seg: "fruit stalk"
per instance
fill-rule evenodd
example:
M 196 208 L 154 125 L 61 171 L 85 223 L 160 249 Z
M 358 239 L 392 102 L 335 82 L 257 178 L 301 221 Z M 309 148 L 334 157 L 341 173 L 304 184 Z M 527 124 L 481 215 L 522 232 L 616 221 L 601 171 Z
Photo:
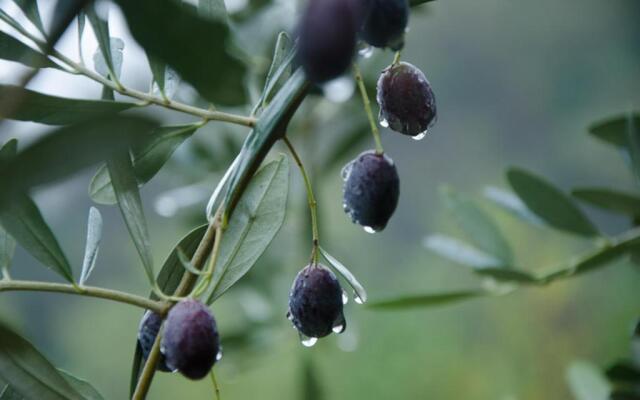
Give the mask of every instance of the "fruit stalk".
M 360 69 L 357 63 L 353 63 L 354 76 L 362 98 L 364 104 L 364 108 L 368 118 L 370 125 L 372 134 L 374 138 L 376 150 L 376 154 L 383 154 L 384 152 L 377 123 L 372 111 L 370 102 L 363 79 Z

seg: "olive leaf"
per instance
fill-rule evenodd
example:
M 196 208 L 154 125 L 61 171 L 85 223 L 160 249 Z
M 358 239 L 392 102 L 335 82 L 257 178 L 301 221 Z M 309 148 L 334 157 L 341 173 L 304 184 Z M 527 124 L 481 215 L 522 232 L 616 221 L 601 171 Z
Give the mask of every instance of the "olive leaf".
M 81 273 L 79 284 L 84 285 L 91 274 L 94 268 L 98 253 L 102 234 L 102 216 L 98 209 L 91 207 L 89 213 L 87 228 L 87 233 L 85 250 Z
M 489 292 L 480 290 L 467 290 L 463 291 L 422 295 L 407 296 L 391 299 L 373 302 L 367 305 L 371 309 L 382 310 L 407 309 L 415 308 L 439 306 L 463 301 L 485 296 L 493 295 Z
M 25 15 L 43 35 L 47 35 L 46 34 L 39 11 L 38 6 L 37 0 L 12 0 L 22 10 Z
M 633 193 L 629 193 L 606 188 L 575 188 L 571 193 L 573 196 L 582 201 L 603 209 L 637 218 L 640 217 L 640 195 Z
M 356 302 L 362 304 L 366 302 L 368 298 L 367 294 L 364 288 L 351 272 L 340 262 L 325 250 L 319 246 L 319 249 L 322 255 L 338 274 L 342 276 L 354 290 Z
M 108 64 L 103 52 L 99 47 L 93 55 L 94 68 L 99 74 L 107 78 L 113 73 L 118 80 L 120 78 L 123 62 L 123 53 L 125 46 L 124 42 L 122 39 L 115 37 L 110 37 L 110 53 L 112 58 L 110 67 Z
M 504 267 L 504 264 L 498 259 L 470 245 L 452 237 L 440 234 L 434 234 L 426 237 L 423 243 L 426 248 L 439 256 L 447 259 L 459 264 L 471 267 L 476 269 Z
M 484 197 L 489 200 L 502 209 L 528 223 L 535 226 L 543 226 L 544 222 L 540 218 L 530 211 L 520 198 L 511 192 L 503 189 L 491 186 L 484 187 L 483 193 Z
M 207 302 L 212 303 L 249 271 L 271 242 L 284 222 L 289 181 L 289 162 L 286 156 L 282 155 L 275 160 L 267 164 L 258 171 L 244 191 L 222 237 L 212 282 L 212 289 Z
M 114 43 L 110 36 L 109 29 L 108 16 L 104 19 L 96 14 L 95 4 L 91 4 L 84 9 L 84 11 L 92 27 L 98 43 L 100 52 L 102 55 L 102 60 L 106 66 L 106 71 L 97 71 L 104 75 L 111 75 L 115 80 L 118 76 L 117 71 L 114 67 L 113 55 L 112 51 Z M 97 58 L 94 54 L 94 62 L 95 64 Z M 120 58 L 120 64 L 122 61 L 121 56 Z M 99 65 L 96 62 L 96 67 Z
M 277 39 L 271 64 L 266 77 L 264 87 L 261 95 L 252 113 L 255 114 L 261 109 L 267 106 L 273 95 L 277 91 L 279 82 L 287 80 L 291 73 L 291 65 L 293 60 L 294 52 L 292 40 L 286 32 L 280 32 Z
M 507 172 L 507 180 L 514 191 L 530 210 L 549 225 L 557 229 L 584 236 L 593 237 L 599 234 L 597 229 L 572 200 L 563 192 L 539 176 L 520 168 L 509 168 Z
M 19 40 L 8 34 L 0 30 L 0 59 L 17 62 L 30 67 L 39 68 L 54 68 L 61 69 L 61 67 L 56 64 L 43 54 L 35 50 Z
M 590 134 L 604 142 L 622 149 L 629 150 L 628 134 L 629 114 L 622 114 L 620 115 L 616 115 L 594 123 L 590 125 L 588 129 Z M 640 126 L 640 112 L 634 112 L 631 117 L 636 127 Z
M 6 326 L 0 324 L 0 377 L 11 385 L 11 390 L 27 399 L 68 400 L 81 400 L 85 399 L 49 361 L 35 349 L 33 345 Z

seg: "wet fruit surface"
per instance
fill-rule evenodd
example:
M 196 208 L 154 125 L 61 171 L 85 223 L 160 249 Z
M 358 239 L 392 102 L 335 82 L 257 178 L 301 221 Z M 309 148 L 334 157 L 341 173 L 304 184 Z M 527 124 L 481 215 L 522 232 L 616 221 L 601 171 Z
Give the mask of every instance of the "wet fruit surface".
M 344 331 L 346 324 L 343 313 L 343 293 L 339 282 L 333 272 L 318 263 L 317 266 L 307 266 L 299 272 L 292 286 L 289 297 L 289 309 L 288 316 L 299 333 L 313 340 L 328 335 L 334 331 L 338 333 Z
M 344 167 L 343 172 L 344 183 L 343 190 L 343 205 L 345 212 L 349 215 L 353 222 L 363 226 L 367 231 L 372 232 L 384 229 L 395 210 L 397 206 L 399 195 L 399 179 L 396 168 L 392 160 L 385 155 L 377 154 L 373 151 L 366 151 Z
M 298 59 L 309 79 L 316 83 L 322 83 L 337 77 L 344 73 L 349 67 L 356 51 L 356 38 L 358 26 L 357 22 L 359 13 L 356 0 L 310 0 L 300 20 L 298 27 L 299 42 L 298 46 Z
M 369 44 L 376 47 L 388 47 L 394 50 L 400 50 L 404 44 L 404 35 L 407 27 L 409 16 L 409 6 L 407 0 L 364 0 L 365 6 L 362 26 L 360 34 L 363 40 Z
M 173 370 L 177 370 L 189 379 L 200 379 L 207 375 L 220 355 L 220 342 L 215 319 L 206 306 L 197 300 L 187 299 L 178 303 L 169 311 L 166 321 L 162 338 L 161 349 L 166 358 L 167 365 Z
M 143 358 L 146 362 L 154 343 L 162 323 L 162 318 L 157 314 L 151 311 L 146 311 L 143 316 L 140 322 L 138 334 L 138 342 L 142 351 Z M 156 366 L 157 370 L 165 372 L 171 372 L 171 369 L 166 364 L 165 357 L 161 354 L 158 362 Z
M 382 125 L 400 133 L 418 138 L 422 138 L 435 121 L 437 115 L 435 97 L 430 84 L 421 70 L 406 62 L 401 62 L 384 70 L 377 83 L 377 98 L 380 108 L 380 120 Z

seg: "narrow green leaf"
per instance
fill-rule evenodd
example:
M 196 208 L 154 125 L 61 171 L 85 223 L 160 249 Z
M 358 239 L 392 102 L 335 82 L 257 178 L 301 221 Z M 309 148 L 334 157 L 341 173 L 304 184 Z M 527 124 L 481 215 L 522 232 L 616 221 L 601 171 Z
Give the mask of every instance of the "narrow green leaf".
M 267 164 L 258 171 L 247 187 L 239 201 L 236 211 L 229 221 L 220 244 L 219 253 L 212 281 L 212 290 L 208 300 L 209 305 L 219 297 L 249 271 L 271 242 L 281 227 L 284 220 L 289 181 L 289 160 L 282 154 L 278 159 Z
M 58 371 L 66 380 L 72 388 L 82 395 L 84 399 L 89 400 L 105 400 L 94 387 L 88 382 L 73 375 L 68 372 L 58 368 Z
M 312 358 L 307 354 L 303 356 L 303 363 L 301 385 L 301 395 L 297 398 L 304 400 L 321 400 L 325 399 L 325 391 L 320 379 L 319 378 L 317 368 L 314 367 Z
M 0 271 L 4 279 L 8 279 L 10 276 L 10 270 L 11 262 L 13 258 L 15 252 L 16 242 L 14 238 L 0 225 Z
M 35 0 L 13 0 L 15 4 L 19 6 L 25 15 L 43 35 L 45 35 L 45 31 L 39 11 L 37 1 Z
M 95 164 L 108 158 L 115 153 L 136 145 L 147 139 L 150 131 L 157 127 L 155 121 L 142 117 L 126 116 L 116 116 L 109 118 L 96 119 L 90 122 L 83 123 L 57 129 L 36 142 L 20 153 L 3 168 L 0 168 L 0 185 L 4 191 L 0 193 L 0 200 L 8 199 L 14 193 L 19 193 L 35 186 L 52 182 L 76 173 L 84 168 Z
M 7 85 L 0 85 L 0 97 L 13 98 L 20 97 L 23 104 L 16 110 L 12 110 L 11 115 L 6 115 L 0 109 L 0 117 L 9 119 L 34 122 L 51 125 L 68 125 L 91 120 L 111 114 L 118 113 L 136 106 L 134 103 L 96 100 L 73 99 L 47 95 L 17 86 Z
M 53 68 L 60 69 L 60 67 L 43 54 L 33 49 L 7 33 L 0 31 L 0 59 L 17 62 L 30 67 L 37 68 Z
M 640 124 L 636 124 L 633 116 L 630 112 L 627 117 L 626 127 L 627 129 L 627 137 L 629 145 L 629 150 L 631 161 L 631 167 L 634 174 L 637 180 L 640 181 Z
M 180 262 L 184 269 L 195 275 L 201 275 L 202 271 L 201 270 L 197 270 L 191 263 L 189 257 L 179 248 L 177 248 L 177 252 L 178 258 Z
M 291 71 L 291 64 L 293 60 L 294 53 L 293 48 L 293 44 L 289 36 L 286 32 L 280 32 L 277 39 L 271 64 L 266 77 L 264 87 L 256 108 L 254 114 L 260 109 L 265 108 L 278 88 L 277 84 L 282 81 L 286 81 L 290 77 Z
M 81 276 L 79 280 L 79 285 L 84 285 L 91 274 L 94 268 L 98 253 L 102 234 L 102 217 L 98 209 L 91 207 L 89 214 L 87 228 L 87 234 L 85 250 L 82 268 Z
M 107 166 L 113 187 L 118 203 L 122 215 L 128 230 L 141 259 L 144 268 L 150 281 L 155 279 L 153 267 L 153 260 L 150 245 L 150 240 L 138 186 L 130 155 L 128 151 L 124 151 L 107 161 Z
M 77 43 L 80 60 L 84 61 L 83 53 L 82 49 L 84 30 L 86 22 L 86 14 L 83 10 L 78 14 L 77 18 L 78 30 Z
M 423 4 L 428 3 L 435 0 L 409 0 L 409 3 L 410 7 L 415 7 Z
M 4 325 L 0 325 L 0 377 L 10 384 L 14 391 L 26 399 L 69 400 L 84 400 L 83 396 L 75 390 L 50 362 L 35 349 L 32 344 L 12 331 Z
M 593 123 L 589 128 L 589 133 L 595 137 L 611 145 L 627 150 L 629 149 L 628 134 L 629 114 L 621 114 Z M 640 112 L 633 112 L 633 120 L 636 127 L 640 126 Z
M 499 268 L 504 267 L 504 264 L 496 258 L 483 252 L 472 246 L 457 239 L 445 235 L 437 234 L 426 236 L 423 244 L 427 249 L 444 258 L 459 264 L 471 267 L 475 269 L 488 268 Z
M 465 197 L 449 188 L 443 188 L 441 194 L 444 202 L 457 224 L 466 235 L 469 240 L 481 250 L 494 257 L 500 260 L 504 266 L 510 266 L 513 262 L 513 256 L 510 248 L 506 240 L 492 219 L 470 199 Z
M 37 206 L 29 196 L 24 194 L 15 196 L 0 209 L 0 221 L 5 229 L 9 232 L 22 247 L 43 264 L 64 277 L 67 281 L 72 282 L 73 278 L 70 265 L 55 236 L 45 221 Z
M 590 363 L 582 361 L 576 361 L 571 363 L 567 371 L 566 378 L 571 392 L 576 400 L 607 400 L 611 391 L 610 385 L 597 367 Z
M 148 53 L 146 53 L 150 69 L 152 73 L 153 81 L 157 86 L 160 93 L 165 95 L 165 86 L 166 64 Z
M 105 63 L 110 74 L 114 75 L 116 70 L 114 67 L 111 43 L 109 29 L 108 19 L 104 19 L 98 16 L 94 4 L 91 4 L 85 8 L 86 15 L 92 27 Z M 117 78 L 112 76 L 112 78 Z
M 198 129 L 198 125 L 188 124 L 189 125 L 170 126 L 160 127 L 151 133 L 148 140 L 132 149 L 133 155 L 133 162 L 135 174 L 138 184 L 142 185 L 151 180 L 164 165 L 178 147 Z M 102 165 L 93 177 L 89 187 L 89 195 L 96 203 L 109 205 L 116 203 L 116 199 L 106 165 Z
M 500 282 L 507 282 L 523 284 L 536 284 L 539 282 L 536 277 L 526 272 L 520 270 L 499 268 L 481 268 L 474 271 L 478 274 L 483 276 L 490 277 Z
M 600 208 L 633 217 L 640 217 L 640 195 L 633 193 L 628 193 L 606 188 L 577 188 L 570 193 L 578 199 Z
M 520 198 L 515 195 L 511 192 L 496 187 L 488 186 L 484 188 L 483 196 L 504 210 L 526 222 L 536 226 L 543 226 L 544 222 L 527 208 Z
M 369 303 L 368 308 L 379 310 L 407 309 L 438 306 L 450 304 L 479 297 L 492 295 L 488 292 L 479 290 L 470 290 L 466 291 L 444 293 L 423 295 L 409 296 Z
M 224 0 L 198 0 L 198 14 L 204 18 L 223 22 L 228 23 L 228 16 Z
M 368 298 L 367 294 L 364 288 L 356 278 L 344 265 L 322 248 L 319 249 L 322 255 L 336 271 L 340 275 L 347 281 L 354 291 L 356 298 L 356 303 L 362 304 L 366 302 Z
M 158 275 L 157 280 L 158 285 L 163 292 L 170 294 L 174 293 L 178 286 L 185 272 L 178 255 L 177 248 L 181 249 L 187 257 L 192 258 L 208 227 L 206 224 L 196 228 L 183 237 L 176 245 L 166 259 Z M 132 364 L 132 368 L 130 384 L 130 396 L 135 390 L 142 367 L 142 352 L 136 340 L 136 348 Z M 155 300 L 158 300 L 157 296 L 151 292 L 150 297 Z
M 24 400 L 24 397 L 22 396 L 13 389 L 9 384 L 5 384 L 3 389 L 0 390 L 0 400 Z
M 116 0 L 123 12 L 133 36 L 149 54 L 174 68 L 181 77 L 188 82 L 206 99 L 215 104 L 230 105 L 243 105 L 246 101 L 244 81 L 247 67 L 227 50 L 231 45 L 231 36 L 229 27 L 225 22 L 203 18 L 196 13 L 172 0 Z
M 563 192 L 543 179 L 525 170 L 517 168 L 509 168 L 507 172 L 507 178 L 512 188 L 529 209 L 548 224 L 557 229 L 584 236 L 593 237 L 598 235 L 597 229 L 572 200 Z
M 240 159 L 229 180 L 229 186 L 225 198 L 225 206 L 226 218 L 232 213 L 241 194 L 241 190 L 251 178 L 274 143 L 284 135 L 287 125 L 301 102 L 304 98 L 309 87 L 309 83 L 306 79 L 303 71 L 299 68 L 285 84 L 262 114 L 253 130 L 245 141 L 239 155 Z

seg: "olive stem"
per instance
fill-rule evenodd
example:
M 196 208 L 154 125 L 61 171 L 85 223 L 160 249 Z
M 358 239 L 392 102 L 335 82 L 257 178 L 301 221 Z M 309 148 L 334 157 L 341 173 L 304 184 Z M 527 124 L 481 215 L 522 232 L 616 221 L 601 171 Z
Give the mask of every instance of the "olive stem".
M 212 368 L 210 372 L 210 375 L 214 390 L 216 396 L 216 400 L 220 400 L 221 399 L 220 395 L 220 391 L 218 383 L 213 368 Z
M 317 218 L 317 202 L 315 198 L 310 180 L 302 161 L 292 144 L 285 135 L 282 140 L 283 140 L 295 161 L 300 171 L 304 181 L 307 193 L 309 209 L 311 214 L 312 234 L 313 245 L 312 252 L 312 263 L 317 265 L 319 254 L 318 255 L 319 238 L 319 234 Z
M 392 64 L 394 66 L 399 64 L 401 57 L 401 50 L 399 50 L 395 52 L 394 58 Z
M 155 372 L 157 364 L 160 358 L 160 352 L 162 333 L 162 325 L 155 339 L 152 348 L 146 361 L 138 384 L 132 398 L 134 400 L 144 400 L 152 382 Z
M 376 154 L 383 154 L 384 152 L 377 123 L 372 111 L 370 102 L 363 79 L 360 69 L 357 63 L 353 63 L 353 70 L 355 79 L 358 86 L 364 104 L 364 108 L 368 118 L 370 125 L 372 134 L 374 138 L 376 149 Z
M 213 109 L 208 110 L 175 101 L 166 98 L 156 96 L 123 86 L 120 82 L 110 80 L 86 67 L 83 63 L 77 63 L 55 49 L 51 49 L 50 54 L 72 70 L 68 73 L 83 75 L 125 96 L 134 98 L 144 101 L 138 106 L 145 106 L 152 104 L 184 113 L 194 115 L 202 118 L 208 121 L 213 120 L 226 122 L 249 127 L 254 127 L 256 122 L 256 118 L 217 111 Z M 15 24 L 4 15 L 0 13 L 0 20 L 9 24 L 20 33 L 36 44 L 37 47 L 42 50 L 47 49 L 47 44 L 31 33 L 19 25 Z
M 195 298 L 199 297 L 208 287 L 211 282 L 214 273 L 219 252 L 220 244 L 222 240 L 223 230 L 221 224 L 217 223 L 216 234 L 215 232 L 216 238 L 212 252 L 210 256 L 206 271 L 202 274 L 203 278 L 200 282 L 195 288 L 190 296 Z M 220 213 L 218 211 L 217 216 L 214 220 L 218 220 Z
M 165 313 L 165 307 L 161 302 L 152 300 L 139 296 L 128 293 L 115 290 L 98 287 L 88 286 L 78 286 L 74 284 L 70 284 L 46 282 L 17 280 L 5 280 L 0 281 L 0 292 L 7 291 L 33 291 L 63 293 L 111 300 L 113 301 L 133 305 L 145 309 L 149 309 L 161 315 Z

